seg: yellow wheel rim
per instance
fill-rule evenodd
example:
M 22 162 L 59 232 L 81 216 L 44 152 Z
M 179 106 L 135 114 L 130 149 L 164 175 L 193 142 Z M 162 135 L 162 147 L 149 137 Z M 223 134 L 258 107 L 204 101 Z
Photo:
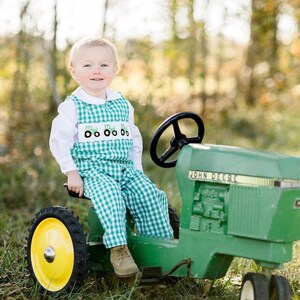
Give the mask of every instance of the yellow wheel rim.
M 59 220 L 55 218 L 47 218 L 39 223 L 34 232 L 31 244 L 31 262 L 34 274 L 39 283 L 46 289 L 53 292 L 58 291 L 64 288 L 70 279 L 74 265 L 74 248 L 71 236 L 65 225 Z

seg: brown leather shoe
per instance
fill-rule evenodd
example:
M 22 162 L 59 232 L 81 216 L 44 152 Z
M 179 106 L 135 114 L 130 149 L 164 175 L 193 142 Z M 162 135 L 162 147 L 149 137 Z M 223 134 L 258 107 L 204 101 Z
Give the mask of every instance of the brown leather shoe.
M 138 272 L 138 268 L 134 261 L 128 248 L 127 245 L 121 245 L 123 246 L 119 246 L 112 248 L 111 249 L 110 260 L 113 266 L 115 272 L 118 277 L 129 277 L 134 275 Z

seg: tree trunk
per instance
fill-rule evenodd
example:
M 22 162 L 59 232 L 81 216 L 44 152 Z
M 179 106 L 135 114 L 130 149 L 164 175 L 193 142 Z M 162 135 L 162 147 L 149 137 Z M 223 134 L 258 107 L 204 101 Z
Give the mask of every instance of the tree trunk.
M 52 111 L 56 110 L 57 106 L 62 102 L 62 100 L 57 90 L 57 85 L 56 80 L 58 71 L 57 64 L 57 32 L 58 28 L 57 11 L 57 0 L 56 0 L 54 5 L 53 30 L 53 38 L 51 41 L 51 51 L 49 54 L 49 50 L 45 44 L 45 40 L 42 41 L 43 44 L 42 44 L 47 64 L 47 74 L 49 86 L 51 91 L 50 104 L 50 111 Z
M 28 107 L 30 103 L 28 88 L 28 72 L 30 64 L 28 51 L 30 51 L 30 40 L 25 31 L 26 27 L 25 21 L 28 11 L 30 0 L 27 0 L 22 7 L 20 13 L 20 30 L 16 37 L 16 46 L 15 55 L 16 69 L 13 75 L 12 86 L 10 96 L 10 100 L 9 115 L 10 115 L 6 139 L 7 138 L 11 151 L 18 152 L 24 144 L 24 131 L 26 131 L 25 126 L 31 117 Z
M 247 59 L 247 66 L 250 70 L 250 74 L 247 94 L 246 95 L 246 103 L 251 106 L 255 105 L 264 90 L 264 80 L 269 77 L 273 77 L 274 73 L 278 70 L 277 63 L 278 58 L 277 53 L 278 43 L 276 38 L 277 28 L 277 19 L 279 3 L 278 1 L 270 0 L 252 0 L 251 31 L 251 39 Z M 266 70 L 261 70 L 264 65 Z
M 105 36 L 106 35 L 107 23 L 107 13 L 109 5 L 109 0 L 105 0 L 104 5 L 103 14 L 102 19 L 103 17 L 102 25 L 102 29 L 101 27 L 100 34 L 101 32 L 102 36 Z
M 196 61 L 197 41 L 197 25 L 194 18 L 194 0 L 190 0 L 188 1 L 189 15 L 188 14 L 189 22 L 189 31 L 190 35 L 189 40 L 189 47 L 188 51 L 189 55 L 189 60 L 188 77 L 191 88 L 194 84 L 195 69 L 196 65 Z
M 217 65 L 215 78 L 216 82 L 216 88 L 214 98 L 215 101 L 217 101 L 219 96 L 221 95 L 221 87 L 220 89 L 221 84 L 222 76 L 221 77 L 224 60 L 224 50 L 225 48 L 224 43 L 225 39 L 223 33 L 220 31 L 217 38 L 217 49 L 216 55 Z M 227 7 L 225 7 L 223 22 L 221 28 L 222 29 L 226 24 L 227 23 L 228 11 Z
M 201 85 L 200 90 L 201 90 L 200 97 L 201 97 L 202 109 L 201 113 L 204 114 L 206 110 L 206 104 L 207 98 L 206 87 L 207 63 L 208 50 L 207 49 L 207 39 L 205 27 L 205 23 L 206 21 L 204 17 L 204 20 L 199 23 L 200 37 L 200 50 L 201 54 L 200 67 L 200 72 L 199 76 L 201 81 Z M 204 10 L 206 11 L 208 6 L 208 1 L 206 1 L 205 4 Z

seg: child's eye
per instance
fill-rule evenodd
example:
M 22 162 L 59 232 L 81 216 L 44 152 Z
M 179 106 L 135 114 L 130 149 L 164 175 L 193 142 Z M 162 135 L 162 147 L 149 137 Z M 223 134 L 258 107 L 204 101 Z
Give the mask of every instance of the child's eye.
M 89 67 L 92 65 L 88 64 L 86 64 L 82 67 L 86 67 L 84 68 Z
M 106 64 L 101 64 L 101 67 L 110 67 Z

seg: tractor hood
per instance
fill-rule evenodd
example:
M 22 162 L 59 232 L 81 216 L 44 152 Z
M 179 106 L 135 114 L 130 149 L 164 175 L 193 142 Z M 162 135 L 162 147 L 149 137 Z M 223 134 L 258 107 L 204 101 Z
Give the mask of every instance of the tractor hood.
M 188 169 L 189 173 L 189 177 L 195 177 L 194 180 L 203 175 L 201 172 L 206 172 L 210 174 L 210 176 L 219 176 L 232 179 L 231 174 L 264 178 L 300 180 L 300 158 L 292 156 L 266 151 L 220 145 L 200 144 L 190 144 L 183 147 L 179 155 L 176 169 Z M 194 174 L 190 173 L 195 170 Z

